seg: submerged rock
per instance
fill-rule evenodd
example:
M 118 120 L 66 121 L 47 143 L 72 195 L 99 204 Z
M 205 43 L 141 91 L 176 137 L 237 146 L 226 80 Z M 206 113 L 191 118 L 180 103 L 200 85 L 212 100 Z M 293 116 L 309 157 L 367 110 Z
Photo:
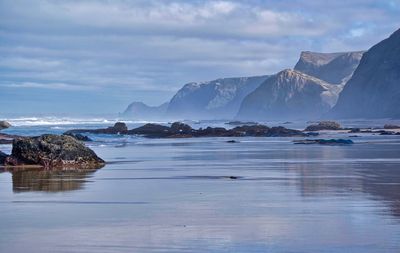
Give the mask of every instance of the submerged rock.
M 96 153 L 71 136 L 61 135 L 52 135 L 48 134 L 37 137 L 30 137 L 15 139 L 13 142 L 12 154 L 6 158 L 5 165 L 13 166 L 28 165 L 35 165 L 47 168 L 76 167 L 83 168 L 93 168 L 102 166 L 105 162 L 95 154 Z
M 0 130 L 9 128 L 10 126 L 11 128 L 11 124 L 6 121 L 0 121 Z
M 345 145 L 354 144 L 354 142 L 352 140 L 348 139 L 307 139 L 305 140 L 298 140 L 294 141 L 294 144 L 313 144 L 330 145 Z
M 332 121 L 322 121 L 317 124 L 314 124 L 309 126 L 304 130 L 307 131 L 313 131 L 330 130 L 340 130 L 342 129 L 339 123 Z

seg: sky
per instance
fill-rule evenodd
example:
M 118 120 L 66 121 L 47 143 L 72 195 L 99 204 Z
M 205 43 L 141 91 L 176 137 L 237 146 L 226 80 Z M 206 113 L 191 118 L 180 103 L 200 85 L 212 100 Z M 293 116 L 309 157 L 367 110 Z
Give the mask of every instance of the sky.
M 142 101 L 150 105 L 157 105 L 169 100 L 178 89 L 188 82 L 212 80 L 218 78 L 272 74 L 295 65 L 301 51 L 336 52 L 366 50 L 400 28 L 400 0 L 348 0 L 344 1 L 284 0 L 213 1 L 205 0 L 182 1 L 156 0 L 50 0 L 0 0 L 0 116 L 11 115 L 58 115 L 109 114 L 122 112 L 131 101 Z

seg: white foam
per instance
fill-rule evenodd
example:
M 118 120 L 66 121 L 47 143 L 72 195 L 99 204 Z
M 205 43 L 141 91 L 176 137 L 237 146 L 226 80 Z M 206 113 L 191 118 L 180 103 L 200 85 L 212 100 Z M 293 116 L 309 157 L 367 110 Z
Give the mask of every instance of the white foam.
M 4 119 L 9 123 L 14 126 L 51 126 L 74 125 L 89 125 L 91 124 L 96 125 L 100 125 L 102 124 L 107 125 L 111 125 L 119 121 L 124 122 L 128 124 L 145 124 L 151 122 L 139 120 L 135 121 L 129 120 L 121 120 L 117 118 L 112 119 L 100 118 L 81 118 L 59 117 L 48 116 L 44 117 L 24 117 Z M 165 122 L 158 122 L 152 121 L 152 123 L 167 123 Z

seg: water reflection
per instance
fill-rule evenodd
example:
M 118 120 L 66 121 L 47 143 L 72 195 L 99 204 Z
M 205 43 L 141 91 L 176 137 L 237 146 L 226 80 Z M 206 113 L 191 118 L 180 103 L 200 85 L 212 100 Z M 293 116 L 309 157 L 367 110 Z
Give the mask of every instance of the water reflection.
M 17 193 L 22 192 L 36 191 L 53 192 L 71 191 L 76 190 L 82 189 L 84 185 L 96 170 L 95 169 L 91 170 L 39 170 L 15 170 L 9 171 L 12 175 L 13 192 Z

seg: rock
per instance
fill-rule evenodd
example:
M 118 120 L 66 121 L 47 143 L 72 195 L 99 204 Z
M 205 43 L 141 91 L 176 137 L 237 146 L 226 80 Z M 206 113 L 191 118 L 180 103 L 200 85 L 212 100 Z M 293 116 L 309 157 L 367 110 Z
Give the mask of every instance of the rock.
M 128 128 L 126 124 L 122 122 L 119 122 L 115 123 L 113 127 L 107 129 L 113 129 L 111 130 L 116 131 L 120 133 L 123 133 L 128 131 Z
M 89 142 L 93 140 L 91 139 L 87 136 L 83 135 L 79 133 L 66 133 L 63 135 L 67 135 L 72 137 L 76 139 L 77 140 L 87 142 Z
M 138 135 L 142 135 L 146 137 L 158 138 L 165 137 L 166 137 L 171 134 L 169 133 L 170 127 L 157 124 L 149 123 L 142 126 L 128 131 L 128 134 Z
M 193 130 L 192 127 L 186 124 L 179 122 L 173 122 L 169 130 L 171 133 L 176 134 L 192 134 Z
M 229 140 L 225 142 L 229 143 L 238 143 L 238 141 L 234 140 Z
M 11 125 L 11 124 L 5 121 L 0 121 L 0 130 L 6 129 L 12 126 Z
M 266 136 L 269 137 L 284 137 L 301 136 L 305 136 L 305 134 L 301 131 L 292 129 L 288 129 L 281 126 L 277 126 L 279 127 L 271 127 Z
M 384 127 L 384 129 L 400 129 L 400 126 L 391 124 L 385 124 Z
M 77 167 L 78 168 L 88 168 L 92 169 L 104 165 L 105 162 L 95 154 L 96 153 L 71 136 L 61 135 L 52 135 L 48 134 L 37 137 L 18 138 L 13 141 L 13 146 L 11 155 L 6 158 L 5 164 L 10 166 L 31 165 L 36 165 L 47 168 Z
M 173 122 L 170 127 L 158 124 L 149 123 L 134 129 L 126 131 L 123 129 L 118 129 L 123 130 L 125 134 L 134 135 L 141 135 L 150 138 L 180 138 L 203 137 L 238 137 L 242 136 L 265 137 L 277 137 L 300 136 L 308 136 L 299 130 L 288 129 L 283 127 L 275 127 L 269 128 L 268 126 L 256 124 L 257 125 L 248 125 L 238 126 L 232 129 L 226 129 L 222 127 L 210 127 L 197 129 L 193 129 L 190 125 L 179 122 Z M 76 136 L 77 133 L 87 131 L 91 133 L 104 133 L 109 129 L 113 129 L 112 133 L 115 133 L 118 127 L 114 126 L 106 129 L 84 130 L 71 130 L 65 133 L 65 135 L 71 135 Z
M 349 131 L 349 133 L 360 133 L 361 131 L 361 129 L 359 128 L 350 128 Z
M 242 125 L 244 126 L 239 126 L 229 130 L 238 134 L 233 134 L 236 136 L 266 136 L 270 130 L 270 128 L 264 125 Z
M 259 123 L 251 121 L 246 122 L 238 121 L 231 121 L 224 124 L 237 126 L 242 125 L 256 125 Z
M 294 144 L 313 144 L 330 145 L 348 145 L 353 144 L 353 141 L 349 139 L 308 139 L 304 140 L 298 140 L 294 141 Z
M 0 166 L 1 166 L 5 163 L 6 159 L 8 156 L 8 155 L 0 151 Z
M 332 121 L 322 121 L 317 124 L 311 125 L 306 128 L 305 131 L 312 131 L 329 130 L 341 130 L 341 127 L 339 123 Z
M 128 129 L 125 123 L 121 122 L 118 122 L 114 124 L 114 126 L 103 129 L 78 129 L 70 130 L 64 133 L 64 135 L 67 135 L 81 133 L 85 133 L 104 134 L 126 134 L 128 133 Z

